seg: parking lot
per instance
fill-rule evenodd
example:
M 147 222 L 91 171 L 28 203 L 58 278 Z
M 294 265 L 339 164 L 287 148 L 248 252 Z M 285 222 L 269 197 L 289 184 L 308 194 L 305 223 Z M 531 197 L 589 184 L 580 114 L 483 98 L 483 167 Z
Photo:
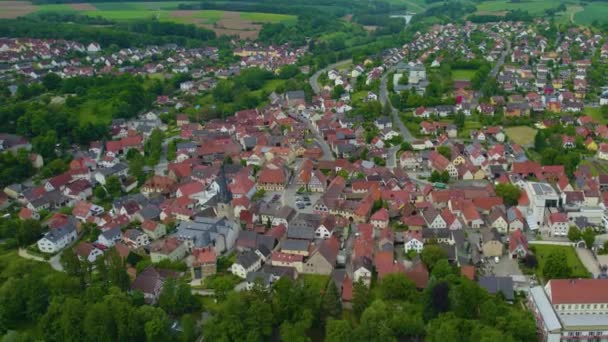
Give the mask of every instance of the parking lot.
M 264 201 L 268 203 L 278 203 L 292 207 L 299 213 L 313 213 L 313 206 L 321 196 L 321 193 L 307 193 L 297 194 L 298 188 L 295 184 L 291 184 L 282 192 L 267 192 L 264 197 Z

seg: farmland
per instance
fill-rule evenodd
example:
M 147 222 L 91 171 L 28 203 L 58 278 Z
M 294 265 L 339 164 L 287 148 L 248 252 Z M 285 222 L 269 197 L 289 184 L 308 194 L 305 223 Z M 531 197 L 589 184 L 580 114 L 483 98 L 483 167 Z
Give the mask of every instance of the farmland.
M 255 38 L 264 23 L 291 23 L 296 21 L 296 16 L 281 14 L 254 12 L 238 12 L 215 10 L 179 10 L 179 5 L 189 3 L 188 1 L 180 2 L 171 2 L 167 1 L 155 2 L 91 3 L 57 4 L 34 5 L 26 1 L 0 1 L 0 18 L 14 18 L 27 15 L 47 12 L 70 13 L 78 13 L 89 16 L 104 18 L 117 21 L 128 21 L 154 18 L 163 21 L 167 21 L 185 24 L 192 24 L 213 30 L 220 35 L 237 35 L 242 38 Z
M 495 1 L 485 1 L 477 5 L 477 14 L 483 14 L 504 15 L 506 11 L 519 10 L 527 11 L 532 15 L 544 15 L 547 9 L 556 8 L 561 3 L 548 0 L 530 0 L 518 2 L 513 2 L 509 0 L 497 0 Z M 567 10 L 556 15 L 556 19 L 561 23 L 573 22 L 577 24 L 586 25 L 590 24 L 595 20 L 600 21 L 608 19 L 608 4 L 604 2 L 591 2 L 587 4 L 581 4 L 572 0 L 571 2 L 565 2 Z

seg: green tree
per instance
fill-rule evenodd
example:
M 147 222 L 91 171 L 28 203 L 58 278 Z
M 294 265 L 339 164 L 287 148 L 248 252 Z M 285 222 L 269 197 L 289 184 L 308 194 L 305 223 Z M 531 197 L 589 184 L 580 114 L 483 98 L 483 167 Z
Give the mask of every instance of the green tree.
M 361 316 L 361 315 L 371 302 L 370 294 L 370 290 L 364 283 L 360 282 L 356 282 L 353 287 L 353 293 L 352 308 L 356 318 Z
M 443 259 L 447 259 L 447 253 L 443 248 L 438 245 L 427 245 L 423 249 L 421 253 L 421 259 L 427 267 L 428 269 L 432 271 L 434 267 L 437 262 Z
M 323 319 L 331 318 L 338 319 L 341 315 L 342 310 L 342 306 L 340 294 L 338 289 L 334 281 L 329 281 L 325 290 L 323 297 L 322 307 Z
M 42 83 L 47 90 L 52 91 L 59 89 L 61 86 L 62 81 L 61 77 L 56 74 L 56 73 L 51 72 L 42 77 Z
M 16 222 L 12 223 L 16 226 L 16 238 L 18 246 L 24 247 L 29 245 L 33 243 L 39 239 L 42 234 L 43 229 L 39 221 L 29 219 L 21 222 Z
M 567 235 L 569 240 L 573 242 L 577 242 L 581 240 L 581 231 L 575 226 L 570 226 Z
M 325 340 L 328 342 L 338 342 L 349 341 L 353 339 L 353 329 L 351 325 L 348 321 L 344 320 L 336 320 L 330 318 L 326 324 L 326 331 Z
M 105 188 L 106 188 L 107 193 L 111 195 L 112 197 L 116 197 L 120 196 L 122 192 L 121 185 L 119 178 L 116 176 L 109 176 L 106 180 Z
M 589 228 L 582 230 L 581 237 L 585 243 L 587 248 L 590 249 L 594 246 L 596 235 L 595 231 L 590 228 Z
M 413 301 L 417 296 L 417 292 L 415 284 L 402 273 L 393 273 L 385 276 L 380 283 L 378 289 L 381 299 L 387 302 L 392 301 Z
M 441 146 L 437 147 L 437 152 L 449 160 L 451 160 L 452 156 L 452 152 L 449 146 Z
M 355 330 L 355 336 L 364 341 L 397 341 L 389 324 L 389 319 L 391 315 L 390 309 L 384 301 L 376 300 L 362 313 L 359 326 Z
M 546 280 L 553 279 L 566 279 L 570 277 L 572 273 L 572 270 L 568 264 L 566 254 L 562 251 L 554 251 L 549 254 L 546 258 L 546 260 L 542 270 L 544 276 Z
M 180 322 L 182 331 L 180 335 L 180 340 L 183 342 L 192 342 L 196 340 L 198 336 L 198 330 L 196 325 L 196 321 L 192 315 L 187 314 L 182 317 Z
M 344 87 L 342 85 L 338 85 L 334 87 L 331 93 L 331 97 L 336 100 L 340 98 L 341 96 L 345 91 Z
M 503 183 L 496 185 L 495 190 L 497 195 L 501 197 L 506 205 L 511 206 L 517 205 L 519 198 L 521 194 L 521 190 L 515 185 L 507 183 Z

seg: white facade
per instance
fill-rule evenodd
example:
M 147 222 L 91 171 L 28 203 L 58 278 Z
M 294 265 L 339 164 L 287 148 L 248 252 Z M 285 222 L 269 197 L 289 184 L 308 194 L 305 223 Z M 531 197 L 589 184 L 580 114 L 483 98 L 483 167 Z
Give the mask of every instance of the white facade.
M 411 250 L 417 251 L 415 252 L 417 253 L 421 253 L 424 247 L 424 246 L 423 242 L 417 239 L 411 239 L 404 244 L 404 249 L 405 253 L 407 253 Z
M 559 206 L 560 198 L 556 191 L 548 183 L 526 182 L 524 188 L 530 201 L 527 214 L 526 216 L 532 216 L 538 225 L 542 225 L 545 220 L 545 209 Z

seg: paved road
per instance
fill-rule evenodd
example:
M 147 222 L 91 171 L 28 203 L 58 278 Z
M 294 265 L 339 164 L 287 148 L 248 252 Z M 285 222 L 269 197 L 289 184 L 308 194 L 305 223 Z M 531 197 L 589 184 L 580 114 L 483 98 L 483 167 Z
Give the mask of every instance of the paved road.
M 60 259 L 62 252 L 59 252 L 59 253 L 49 259 L 48 262 L 52 268 L 57 271 L 63 272 L 64 270 L 62 265 L 60 261 Z M 20 248 L 18 251 L 18 255 L 26 259 L 33 260 L 41 262 L 47 262 L 44 258 L 30 254 L 28 253 L 26 249 Z
M 306 125 L 307 123 L 308 128 L 313 134 L 317 143 L 322 150 L 323 154 L 322 160 L 327 160 L 331 161 L 335 160 L 335 158 L 331 149 L 327 142 L 326 142 L 320 134 L 310 122 L 310 121 L 306 120 Z
M 502 53 L 498 61 L 492 69 L 490 73 L 491 77 L 495 78 L 500 69 L 500 68 L 504 63 L 507 55 L 510 53 L 511 49 L 511 44 L 510 40 L 506 40 L 507 49 Z
M 388 83 L 388 75 L 394 71 L 396 67 L 390 67 L 384 74 L 381 79 L 380 88 L 380 101 L 383 106 L 389 106 L 393 120 L 393 124 L 396 125 L 405 141 L 410 141 L 415 140 L 413 136 L 404 124 L 399 116 L 399 112 L 392 105 L 389 99 L 388 94 L 387 81 Z
M 387 155 L 388 154 L 387 158 L 387 162 L 386 166 L 390 169 L 393 169 L 397 167 L 397 154 L 399 150 L 400 146 L 393 146 L 388 149 Z
M 154 170 L 156 175 L 165 175 L 168 168 L 168 159 L 167 161 L 168 146 L 169 142 L 181 138 L 179 137 L 181 136 L 177 135 L 176 136 L 172 136 L 164 140 L 162 144 L 162 151 L 161 156 L 159 162 L 154 168 Z
M 319 70 L 312 75 L 309 79 L 309 82 L 315 94 L 319 94 L 321 92 L 321 88 L 319 82 L 318 84 L 318 79 L 321 74 L 326 72 L 332 69 L 340 67 L 340 66 L 352 63 L 352 59 L 348 59 L 331 64 L 324 68 Z

